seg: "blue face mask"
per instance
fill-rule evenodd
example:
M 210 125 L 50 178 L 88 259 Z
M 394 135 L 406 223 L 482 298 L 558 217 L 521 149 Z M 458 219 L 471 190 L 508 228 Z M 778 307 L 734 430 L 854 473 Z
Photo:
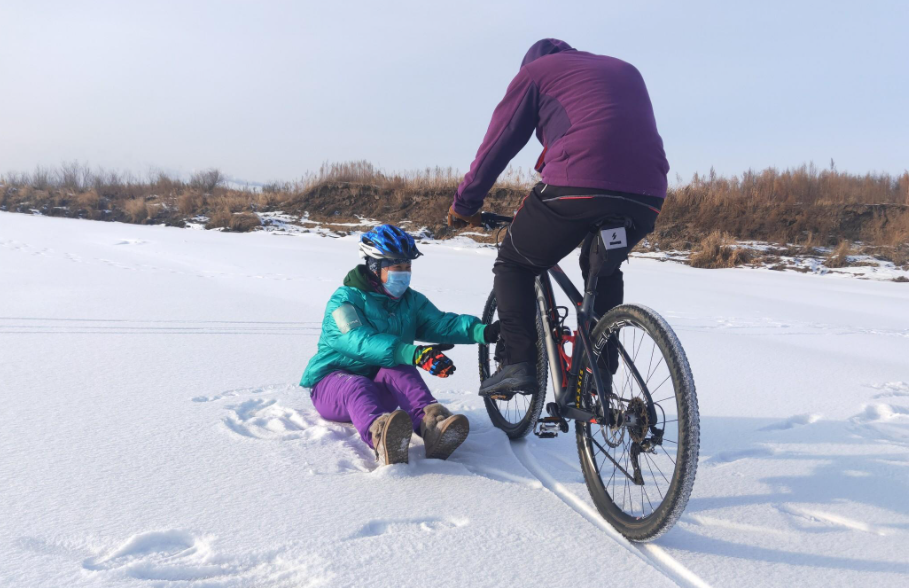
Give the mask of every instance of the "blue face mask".
M 387 280 L 383 285 L 387 293 L 394 298 L 400 298 L 408 288 L 411 280 L 411 271 L 389 271 L 387 275 Z

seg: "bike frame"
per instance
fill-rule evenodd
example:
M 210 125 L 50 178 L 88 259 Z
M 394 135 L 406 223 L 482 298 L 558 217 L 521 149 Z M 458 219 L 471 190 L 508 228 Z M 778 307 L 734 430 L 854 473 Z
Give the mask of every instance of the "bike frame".
M 596 297 L 597 277 L 590 279 L 583 296 L 560 267 L 556 265 L 536 279 L 535 288 L 537 301 L 546 335 L 544 342 L 548 358 L 555 395 L 556 409 L 560 418 L 596 422 L 600 419 L 612 419 L 610 414 L 598 414 L 581 408 L 579 395 L 581 374 L 580 369 L 582 353 L 586 353 L 588 358 L 594 358 L 594 346 L 590 336 L 592 328 L 600 318 L 593 310 Z M 556 339 L 553 322 L 559 319 L 552 310 L 556 307 L 552 281 L 566 294 L 575 310 L 578 328 L 574 335 L 567 339 L 561 332 Z M 619 353 L 647 400 L 648 409 L 651 413 L 651 422 L 656 422 L 651 394 L 646 384 L 618 338 L 612 338 Z M 612 390 L 608 390 L 599 369 L 587 369 L 594 381 L 599 398 L 607 399 Z M 570 361 L 564 353 L 559 352 L 566 340 L 573 343 Z M 567 382 L 577 382 L 576 387 L 568 386 Z M 603 338 L 600 349 L 605 345 L 607 338 Z M 608 402 L 602 401 L 599 406 L 605 407 Z M 578 391 L 573 398 L 571 393 L 574 389 Z M 563 372 L 567 374 L 567 380 L 563 380 Z

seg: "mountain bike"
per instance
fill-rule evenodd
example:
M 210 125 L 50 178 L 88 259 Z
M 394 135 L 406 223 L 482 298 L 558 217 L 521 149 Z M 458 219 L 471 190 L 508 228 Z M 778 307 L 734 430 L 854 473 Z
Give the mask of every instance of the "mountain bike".
M 582 295 L 557 264 L 535 280 L 537 307 L 537 383 L 536 390 L 483 398 L 492 423 L 514 440 L 533 432 L 544 440 L 570 431 L 568 422 L 574 420 L 578 455 L 588 491 L 599 513 L 625 537 L 636 542 L 653 541 L 672 527 L 686 507 L 696 475 L 699 447 L 699 415 L 694 381 L 686 355 L 674 331 L 658 313 L 640 304 L 621 304 L 600 317 L 593 312 L 598 272 L 610 264 L 617 268 L 628 252 L 623 237 L 629 218 L 615 217 L 594 229 L 591 270 Z M 480 379 L 485 380 L 502 361 L 501 342 L 479 346 Z M 556 305 L 552 282 L 564 292 L 577 316 L 577 329 L 566 326 L 569 308 Z M 483 212 L 482 221 L 487 230 L 503 228 L 514 218 Z M 493 290 L 485 305 L 482 318 L 488 324 L 497 319 L 497 301 Z M 551 380 L 555 400 L 546 404 L 548 417 L 540 417 L 547 394 L 547 374 Z

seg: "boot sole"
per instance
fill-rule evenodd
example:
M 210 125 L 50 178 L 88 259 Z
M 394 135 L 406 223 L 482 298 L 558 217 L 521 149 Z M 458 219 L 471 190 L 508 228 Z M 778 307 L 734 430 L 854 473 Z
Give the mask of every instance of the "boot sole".
M 426 457 L 430 459 L 437 459 L 446 460 L 466 439 L 469 433 L 469 420 L 463 415 L 454 415 L 441 430 L 439 439 L 435 445 L 431 450 L 427 450 Z
M 490 397 L 496 395 L 507 396 L 509 399 L 517 394 L 533 395 L 536 391 L 537 383 L 535 379 L 527 379 L 507 378 L 496 384 L 485 389 L 481 388 L 479 396 Z
M 409 446 L 413 432 L 413 428 L 411 420 L 407 413 L 402 410 L 395 410 L 386 426 L 384 434 L 385 465 L 390 465 L 404 463 L 408 463 L 409 453 Z

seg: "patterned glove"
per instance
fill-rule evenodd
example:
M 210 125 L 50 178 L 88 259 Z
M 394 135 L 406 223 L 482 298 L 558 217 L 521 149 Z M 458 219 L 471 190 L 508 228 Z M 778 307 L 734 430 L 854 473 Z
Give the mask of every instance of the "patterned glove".
M 447 344 L 436 344 L 434 345 L 418 346 L 414 358 L 414 364 L 418 367 L 427 371 L 433 375 L 444 378 L 449 376 L 455 371 L 455 367 L 451 359 L 446 356 L 443 351 L 452 349 L 455 345 Z
M 496 321 L 488 325 L 484 329 L 484 339 L 487 344 L 496 343 L 498 340 L 500 333 L 500 323 L 497 319 Z

